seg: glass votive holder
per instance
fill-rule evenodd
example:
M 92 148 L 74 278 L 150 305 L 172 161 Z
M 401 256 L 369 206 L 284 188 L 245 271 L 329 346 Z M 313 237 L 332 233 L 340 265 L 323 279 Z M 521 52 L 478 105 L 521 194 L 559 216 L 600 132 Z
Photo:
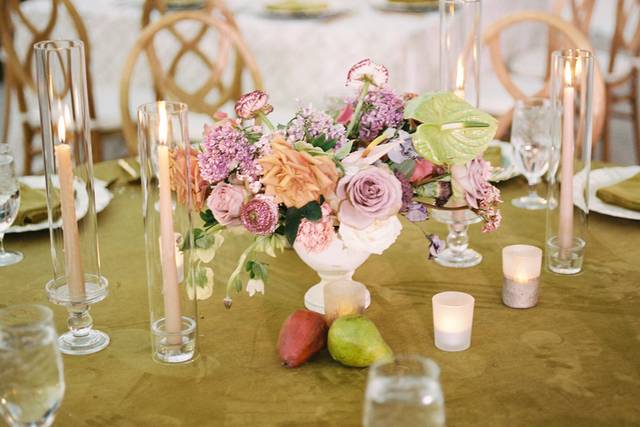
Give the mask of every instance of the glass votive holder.
M 331 325 L 332 322 L 339 317 L 350 314 L 359 314 L 365 311 L 368 293 L 366 287 L 361 283 L 351 280 L 337 280 L 327 283 L 324 287 L 324 303 L 325 317 L 327 324 Z
M 533 307 L 537 304 L 539 295 L 539 281 L 541 273 L 542 257 L 542 250 L 537 247 L 529 245 L 513 245 L 503 248 L 502 255 L 502 260 L 504 280 L 502 291 L 502 300 L 505 305 L 512 308 L 528 308 Z
M 475 300 L 471 295 L 462 292 L 446 291 L 433 296 L 432 300 L 435 346 L 441 350 L 451 352 L 463 351 L 470 348 L 472 328 L 474 304 Z

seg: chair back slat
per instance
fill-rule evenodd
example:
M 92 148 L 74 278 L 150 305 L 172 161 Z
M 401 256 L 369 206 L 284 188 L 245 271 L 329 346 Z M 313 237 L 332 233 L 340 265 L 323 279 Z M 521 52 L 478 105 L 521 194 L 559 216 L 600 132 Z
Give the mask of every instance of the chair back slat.
M 120 102 L 123 131 L 131 154 L 137 153 L 135 124 L 132 120 L 129 106 L 131 75 L 135 66 L 143 55 L 147 59 L 158 99 L 177 100 L 188 104 L 191 112 L 213 115 L 226 103 L 238 98 L 241 87 L 238 83 L 246 71 L 252 81 L 254 88 L 262 89 L 262 80 L 255 61 L 237 30 L 228 23 L 210 14 L 199 11 L 193 11 L 168 14 L 151 23 L 143 30 L 127 58 L 123 72 L 120 87 Z M 179 80 L 179 66 L 188 53 L 196 54 L 208 70 L 206 79 L 194 89 L 184 87 Z M 178 43 L 179 49 L 171 58 L 167 58 L 167 48 L 160 52 L 154 46 L 158 37 L 170 37 Z M 217 50 L 214 57 L 202 50 L 201 44 L 206 43 L 208 34 L 218 37 Z M 194 36 L 188 37 L 181 33 L 177 27 L 186 24 L 190 29 L 197 28 Z M 231 64 L 230 59 L 236 56 L 230 76 L 225 74 Z M 225 82 L 225 76 L 230 78 L 231 82 Z M 238 71 L 238 64 L 243 65 Z

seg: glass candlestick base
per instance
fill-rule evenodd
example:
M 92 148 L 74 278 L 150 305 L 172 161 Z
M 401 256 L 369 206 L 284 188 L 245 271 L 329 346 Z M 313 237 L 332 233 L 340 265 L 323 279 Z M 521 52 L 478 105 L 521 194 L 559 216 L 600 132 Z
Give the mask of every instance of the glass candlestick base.
M 442 266 L 456 268 L 467 268 L 475 266 L 481 262 L 483 258 L 481 254 L 474 250 L 469 248 L 469 240 L 467 232 L 469 225 L 480 222 L 481 218 L 470 210 L 442 210 L 434 209 L 431 216 L 437 221 L 448 225 L 449 231 L 447 238 L 447 247 L 436 257 L 435 261 Z
M 571 247 L 565 248 L 561 248 L 557 236 L 552 236 L 547 242 L 547 265 L 549 270 L 558 274 L 572 275 L 580 273 L 582 269 L 584 254 L 584 250 L 586 243 L 583 239 L 574 237 Z
M 196 321 L 190 317 L 182 316 L 181 332 L 171 333 L 166 330 L 166 323 L 165 318 L 160 318 L 151 325 L 153 339 L 152 343 L 153 357 L 158 362 L 171 364 L 180 363 L 185 363 L 194 360 L 196 345 Z
M 93 320 L 89 312 L 90 306 L 103 300 L 108 295 L 108 282 L 106 277 L 86 274 L 85 281 L 84 296 L 72 296 L 68 285 L 64 279 L 54 280 L 49 281 L 45 286 L 49 299 L 52 303 L 66 307 L 69 313 L 67 323 L 69 331 L 59 336 L 58 343 L 61 352 L 70 355 L 84 355 L 96 353 L 109 346 L 110 338 L 106 333 L 93 329 Z

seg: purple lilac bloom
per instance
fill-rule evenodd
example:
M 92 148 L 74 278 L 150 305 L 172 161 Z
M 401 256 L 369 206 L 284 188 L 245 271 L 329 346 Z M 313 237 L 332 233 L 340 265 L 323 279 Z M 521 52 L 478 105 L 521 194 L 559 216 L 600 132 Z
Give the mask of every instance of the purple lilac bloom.
M 321 135 L 325 136 L 327 140 L 336 140 L 335 150 L 339 149 L 347 142 L 345 125 L 335 123 L 331 116 L 322 111 L 315 111 L 310 107 L 306 107 L 298 111 L 293 119 L 288 123 L 286 130 L 286 140 L 291 144 L 300 141 L 304 141 L 307 137 L 312 139 Z
M 445 242 L 440 239 L 438 235 L 434 234 L 431 234 L 426 237 L 429 241 L 428 259 L 433 259 L 437 257 L 445 248 Z
M 360 119 L 359 128 L 359 139 L 364 142 L 370 142 L 382 133 L 386 129 L 391 127 L 394 128 L 400 126 L 403 120 L 404 108 L 404 103 L 401 97 L 397 96 L 390 88 L 383 88 L 379 90 L 370 91 L 365 97 L 363 111 Z
M 427 220 L 429 217 L 428 211 L 426 207 L 420 203 L 416 202 L 412 202 L 408 207 L 406 217 L 409 221 L 414 222 L 419 222 Z
M 232 172 L 236 171 L 239 179 L 249 182 L 257 181 L 262 172 L 261 168 L 256 159 L 260 146 L 251 144 L 243 132 L 228 121 L 215 126 L 207 126 L 202 144 L 202 151 L 198 156 L 198 160 L 202 177 L 211 184 L 226 180 Z

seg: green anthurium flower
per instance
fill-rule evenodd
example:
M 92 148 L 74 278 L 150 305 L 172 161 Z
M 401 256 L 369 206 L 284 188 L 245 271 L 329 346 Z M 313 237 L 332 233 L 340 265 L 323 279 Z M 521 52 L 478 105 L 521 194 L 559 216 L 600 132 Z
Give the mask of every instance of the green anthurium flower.
M 490 115 L 475 108 L 465 101 L 452 93 L 437 93 L 430 96 L 418 97 L 409 110 L 409 118 L 422 122 L 412 136 L 415 149 L 420 156 L 436 164 L 445 165 L 463 164 L 481 154 L 494 137 L 497 127 L 497 120 Z

